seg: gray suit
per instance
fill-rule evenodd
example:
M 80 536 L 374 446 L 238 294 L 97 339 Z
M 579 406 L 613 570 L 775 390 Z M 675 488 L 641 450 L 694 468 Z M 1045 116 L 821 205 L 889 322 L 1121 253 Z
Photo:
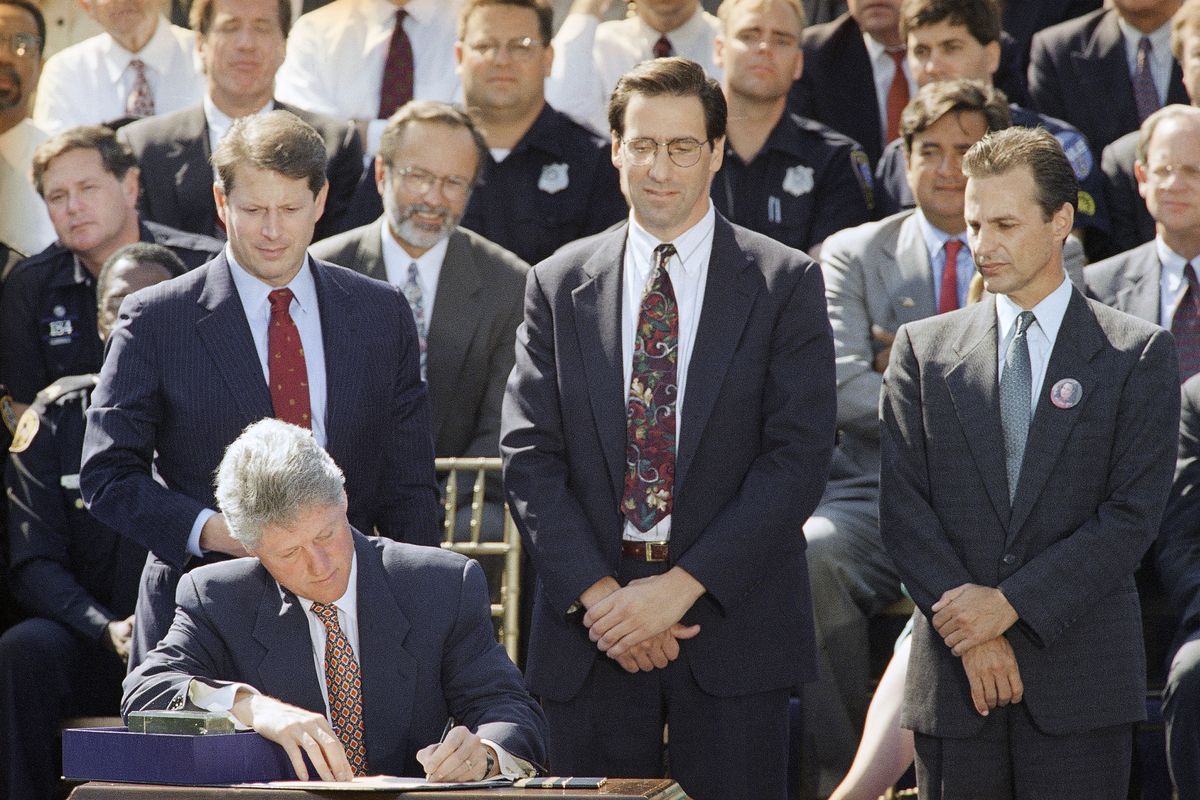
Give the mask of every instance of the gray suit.
M 1160 289 L 1161 267 L 1154 239 L 1132 249 L 1089 266 L 1086 272 L 1087 295 L 1109 306 L 1155 324 L 1161 321 L 1161 298 Z

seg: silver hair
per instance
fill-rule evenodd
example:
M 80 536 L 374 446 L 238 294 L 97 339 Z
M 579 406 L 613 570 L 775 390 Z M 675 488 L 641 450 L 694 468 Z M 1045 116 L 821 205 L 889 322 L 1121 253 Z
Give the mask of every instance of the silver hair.
M 248 426 L 227 449 L 216 472 L 216 499 L 233 538 L 252 551 L 258 547 L 265 526 L 290 522 L 303 508 L 340 505 L 345 501 L 343 473 L 330 456 L 319 446 L 309 430 L 272 418 L 265 418 Z

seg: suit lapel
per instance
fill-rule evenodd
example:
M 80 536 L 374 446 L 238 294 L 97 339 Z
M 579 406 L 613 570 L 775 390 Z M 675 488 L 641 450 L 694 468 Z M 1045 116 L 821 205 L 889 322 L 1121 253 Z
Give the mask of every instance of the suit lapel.
M 996 515 L 1001 521 L 1008 520 L 1010 505 L 999 404 L 997 377 L 997 332 L 994 299 L 976 304 L 968 310 L 964 330 L 953 346 L 960 360 L 946 372 L 946 385 L 958 419 Z
M 676 487 L 684 485 L 689 467 L 709 418 L 759 289 L 762 274 L 749 270 L 753 263 L 753 257 L 738 246 L 731 224 L 718 214 L 701 311 L 694 345 L 687 368 L 686 398 L 683 410 L 682 434 L 677 445 L 676 470 Z
M 1116 307 L 1121 310 L 1145 320 L 1157 323 L 1160 318 L 1160 286 L 1161 268 L 1154 242 L 1149 242 L 1131 255 L 1126 275 L 1132 280 L 1117 292 L 1115 303 Z
M 196 324 L 196 333 L 206 348 L 234 403 L 242 415 L 244 424 L 272 414 L 271 399 L 243 307 L 235 289 L 227 260 L 223 252 L 208 265 L 204 288 L 197 301 L 203 310 Z
M 168 152 L 168 162 L 177 165 L 173 178 L 175 203 L 179 217 L 176 224 L 181 225 L 189 218 L 203 218 L 209 220 L 213 229 L 205 232 L 212 235 L 216 229 L 216 209 L 212 191 L 213 173 L 210 163 L 210 146 L 207 123 L 202 106 L 198 106 L 188 114 Z
M 1052 472 L 1075 424 L 1092 395 L 1099 379 L 1090 362 L 1102 346 L 1103 336 L 1083 297 L 1073 292 L 1056 339 L 1036 403 L 1030 427 L 1023 463 L 1008 530 L 1010 540 L 1018 533 Z M 1049 399 L 1052 387 L 1059 381 L 1067 378 L 1077 380 L 1083 388 L 1081 398 L 1075 406 L 1067 409 L 1058 408 Z
M 326 427 L 327 449 L 340 464 L 351 454 L 339 452 L 341 444 L 354 440 L 352 429 L 360 417 L 355 412 L 356 399 L 352 387 L 361 385 L 367 372 L 366 358 L 368 349 L 358 335 L 356 321 L 359 315 L 351 303 L 349 293 L 337 280 L 336 273 L 325 268 L 324 263 L 307 256 L 309 266 L 312 270 L 317 293 L 325 358 L 326 380 Z
M 266 693 L 307 709 L 318 710 L 325 708 L 320 681 L 324 679 L 316 674 L 307 620 L 302 606 L 290 592 L 281 593 L 274 579 L 260 565 L 259 570 L 264 579 L 253 632 L 253 638 L 263 646 L 264 654 L 258 666 L 259 677 L 256 686 Z
M 932 316 L 938 312 L 934 296 L 931 263 L 915 212 L 902 222 L 897 238 L 894 254 L 884 254 L 877 262 L 884 271 L 883 279 L 888 289 L 888 296 L 893 299 L 893 306 L 898 325 Z M 894 263 L 895 269 L 886 269 Z
M 1081 83 L 1080 92 L 1083 96 L 1105 97 L 1105 109 L 1101 115 L 1116 120 L 1114 126 L 1126 130 L 1137 127 L 1137 114 L 1123 41 L 1116 13 L 1105 14 L 1084 51 L 1071 53 L 1075 75 Z
M 467 351 L 481 322 L 481 310 L 486 298 L 480 297 L 483 287 L 479 268 L 466 235 L 457 229 L 451 236 L 438 278 L 434 311 L 428 331 L 427 364 L 433 420 L 433 434 L 436 442 L 453 406 L 450 398 L 466 359 Z
M 381 229 L 382 221 L 378 220 L 365 227 L 362 236 L 358 237 L 355 247 L 355 264 L 343 264 L 339 265 L 361 272 L 367 276 L 386 283 L 389 282 L 382 251 Z
M 598 434 L 615 497 L 621 497 L 625 467 L 624 453 L 626 437 L 625 398 L 621 328 L 623 260 L 628 231 L 626 224 L 600 238 L 592 255 L 582 266 L 587 279 L 572 291 L 577 338 L 589 387 L 589 396 Z

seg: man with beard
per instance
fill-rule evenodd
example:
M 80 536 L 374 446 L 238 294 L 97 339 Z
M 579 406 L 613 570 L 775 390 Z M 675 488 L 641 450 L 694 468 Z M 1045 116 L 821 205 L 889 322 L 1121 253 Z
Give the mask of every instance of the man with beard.
M 314 257 L 353 268 L 402 288 L 413 312 L 420 340 L 422 374 L 427 382 L 432 411 L 434 446 L 436 456 L 497 456 L 501 402 L 507 377 L 513 365 L 515 332 L 521 320 L 526 263 L 490 241 L 458 225 L 487 154 L 486 143 L 468 116 L 451 105 L 434 101 L 412 101 L 390 117 L 381 137 L 375 168 L 375 180 L 385 208 L 379 220 L 315 244 L 309 249 Z
M 0 0 L 0 203 L 5 211 L 0 216 L 0 242 L 24 255 L 39 252 L 54 241 L 55 233 L 45 207 L 28 177 L 34 149 L 48 136 L 28 119 L 31 101 L 38 81 L 46 32 L 44 18 L 39 9 L 27 0 Z

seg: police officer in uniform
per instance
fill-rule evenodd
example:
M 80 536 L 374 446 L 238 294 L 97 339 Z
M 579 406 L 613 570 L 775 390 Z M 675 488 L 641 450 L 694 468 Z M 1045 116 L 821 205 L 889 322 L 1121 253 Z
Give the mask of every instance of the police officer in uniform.
M 804 17 L 800 0 L 772 0 L 768 3 L 727 0 L 720 6 L 721 31 L 716 40 L 716 60 L 724 68 L 723 89 L 729 107 L 725 159 L 712 184 L 711 195 L 716 208 L 731 221 L 816 256 L 822 241 L 830 234 L 870 220 L 873 201 L 872 178 L 868 158 L 858 143 L 822 124 L 786 111 L 788 89 L 802 73 L 802 53 L 799 43 Z
M 85 426 L 85 416 L 96 374 L 63 377 L 39 392 L 17 426 L 7 470 L 11 588 L 27 618 L 0 636 L 0 797 L 42 800 L 59 795 L 59 726 L 65 717 L 80 715 L 111 715 L 118 711 L 140 571 L 147 554 L 144 548 L 100 523 L 86 511 L 79 490 L 79 469 Z M 124 295 L 183 272 L 183 264 L 167 249 L 153 244 L 136 244 L 118 251 L 104 266 L 99 274 L 102 335 L 107 335 Z

